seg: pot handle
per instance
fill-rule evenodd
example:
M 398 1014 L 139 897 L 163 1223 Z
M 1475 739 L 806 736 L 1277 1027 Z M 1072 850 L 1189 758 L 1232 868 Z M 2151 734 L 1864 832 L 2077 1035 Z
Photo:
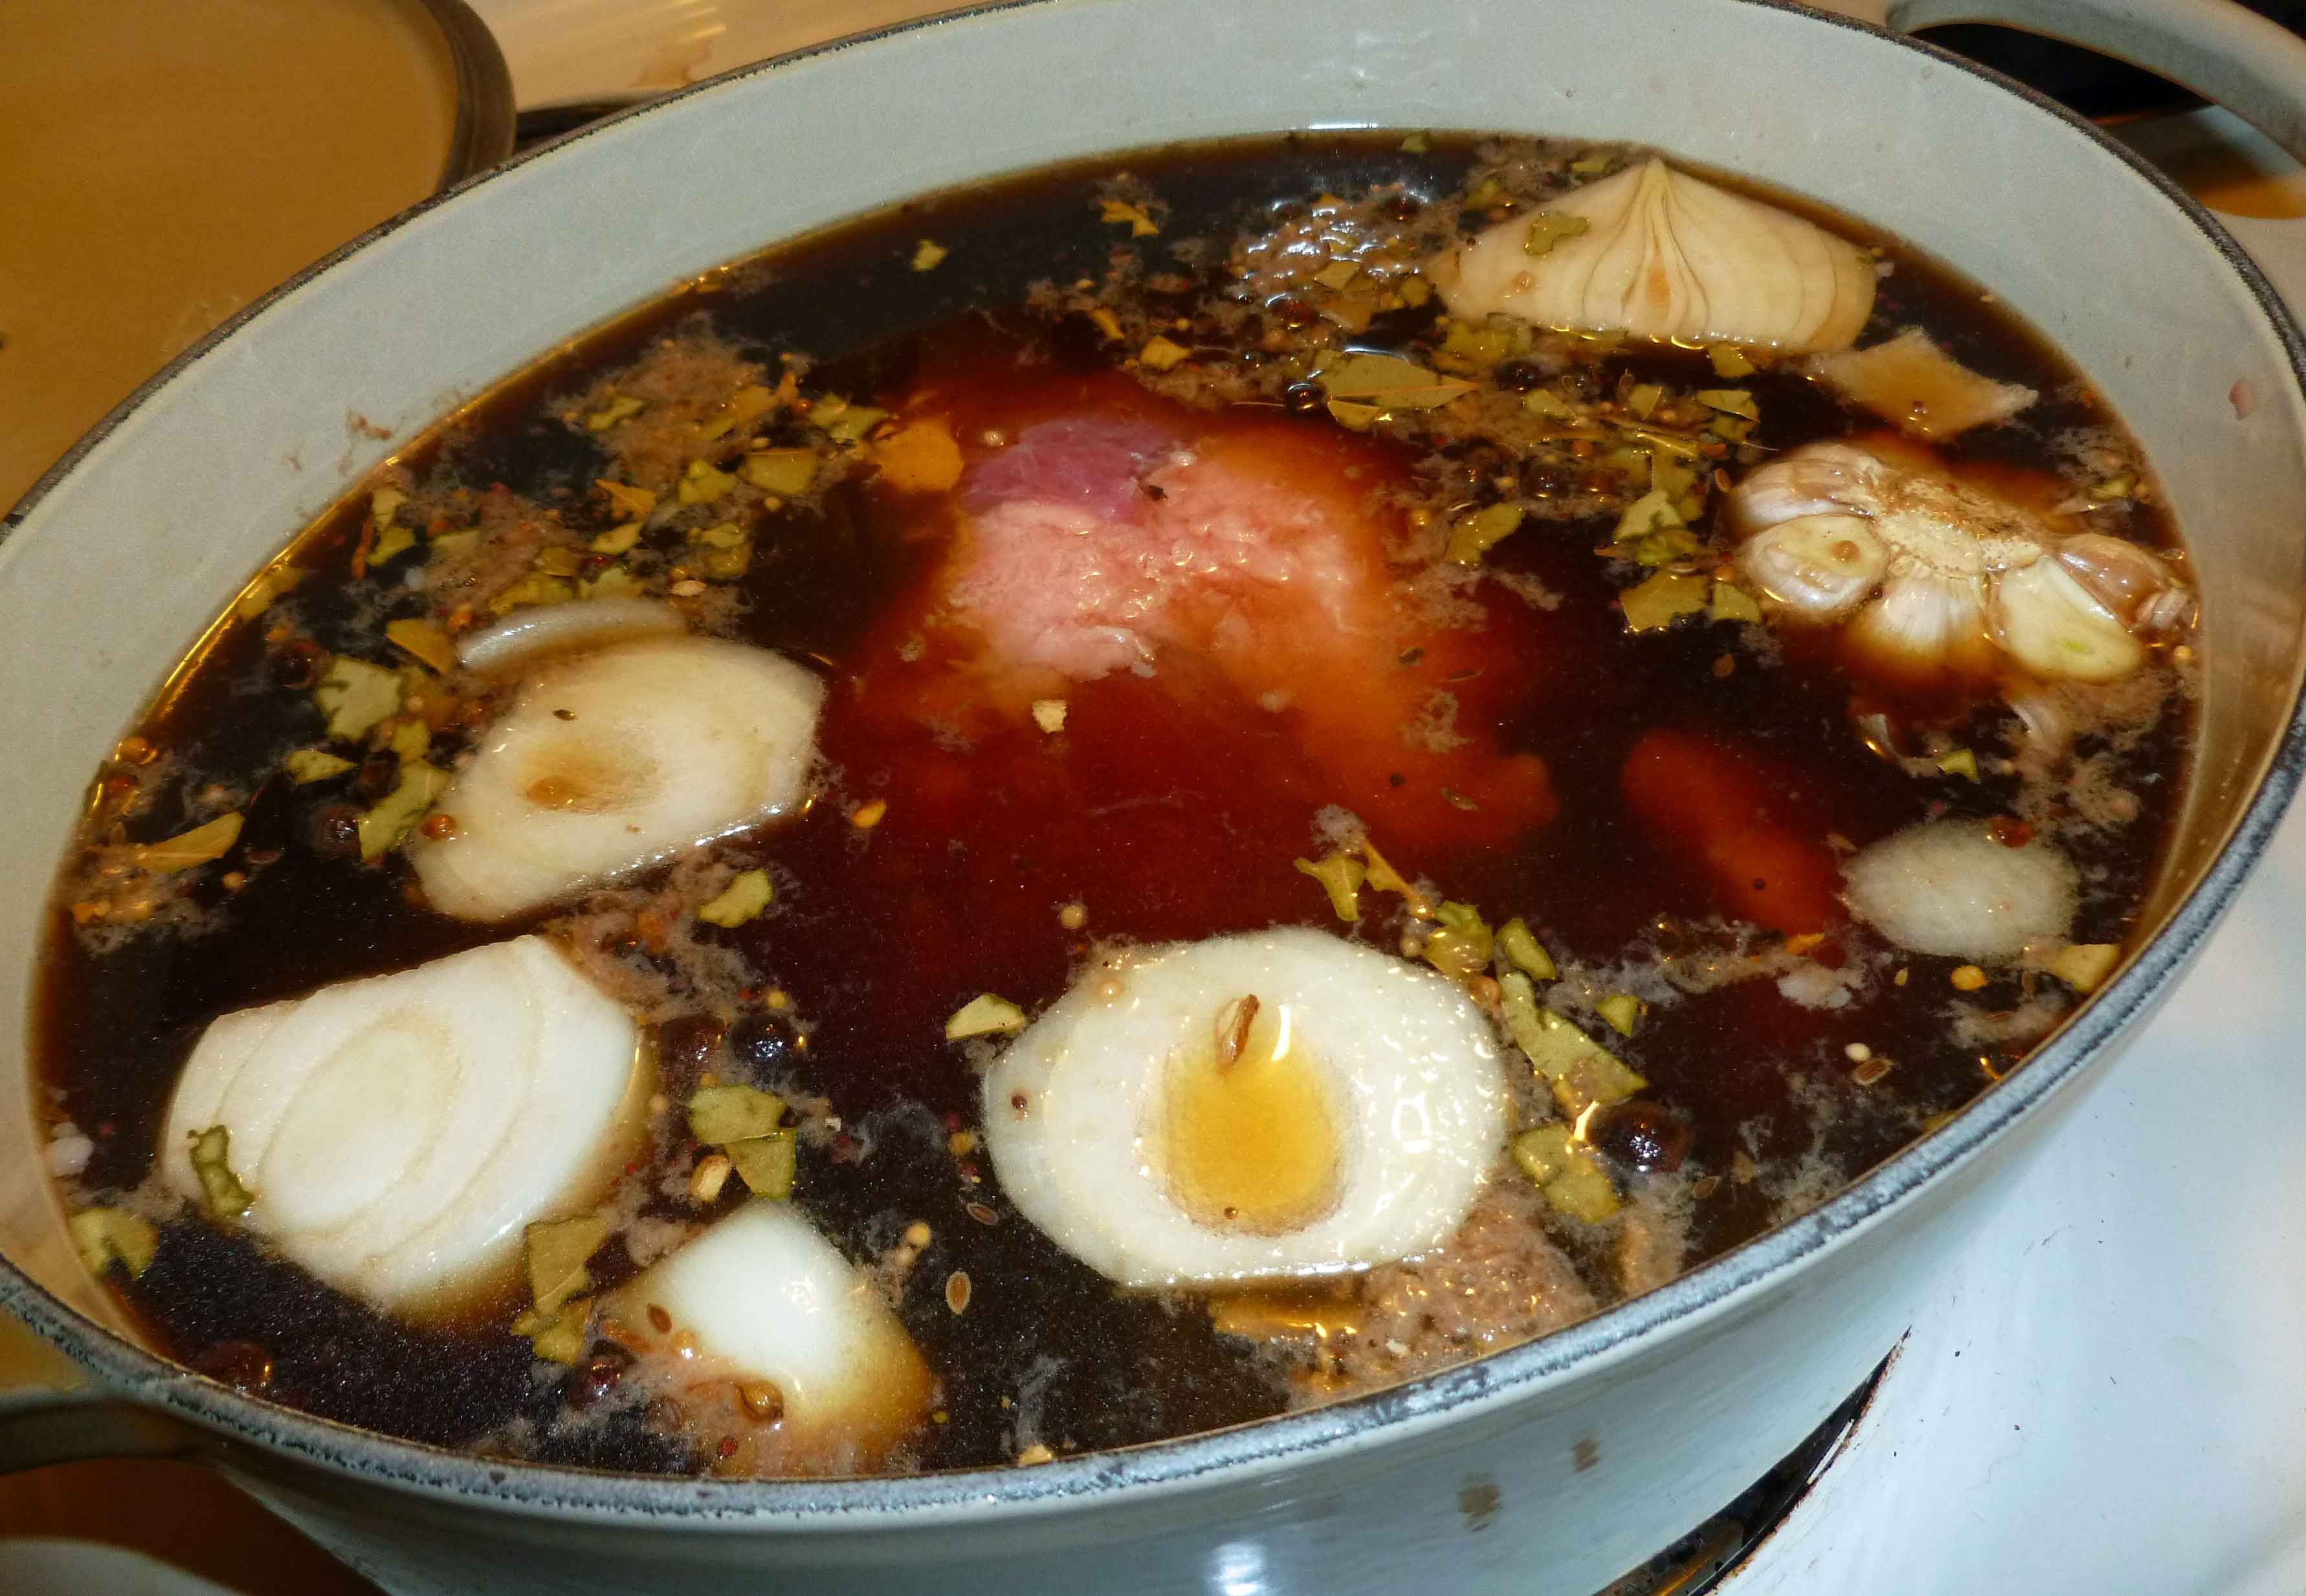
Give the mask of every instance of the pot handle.
M 2306 162 L 2306 39 L 2229 0 L 1818 0 L 1829 8 L 1901 32 L 1951 23 L 1978 22 L 2002 25 L 2080 46 L 2171 79 L 2240 116 L 2294 158 Z M 2218 219 L 2258 261 L 2293 305 L 2306 313 L 2306 220 L 2246 218 L 2220 213 Z
M 159 1411 L 122 1399 L 92 1382 L 85 1372 L 0 1310 L 0 1473 L 96 1458 L 185 1456 L 201 1447 L 198 1431 Z
M 61 1464 L 98 1459 L 188 1457 L 199 1448 L 199 1438 L 190 1428 L 157 1411 L 93 1392 L 61 1392 L 47 1388 L 23 1387 L 0 1391 L 0 1474 Z
M 2228 0 L 1846 0 L 1831 7 L 1900 32 L 1951 23 L 1978 22 L 2005 26 L 2075 44 L 2156 73 L 2237 114 L 2292 155 L 2306 162 L 2306 40 Z

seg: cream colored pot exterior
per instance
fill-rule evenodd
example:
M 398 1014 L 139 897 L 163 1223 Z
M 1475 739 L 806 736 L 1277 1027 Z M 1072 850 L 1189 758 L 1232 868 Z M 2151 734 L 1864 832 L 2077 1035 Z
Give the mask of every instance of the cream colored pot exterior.
M 21 1114 L 0 1114 L 0 1293 L 95 1373 L 81 1408 L 21 1398 L 0 1413 L 0 1444 L 56 1453 L 121 1446 L 203 1455 L 376 1579 L 398 1592 L 756 1591 L 1458 1591 L 1590 1592 L 1721 1506 L 1806 1432 L 1891 1349 L 1944 1250 L 2063 1105 L 2087 1054 L 2105 1053 L 2180 971 L 2269 829 L 2297 774 L 2293 715 L 2306 614 L 2306 411 L 2294 337 L 2241 257 L 2157 180 L 2056 112 L 1937 55 L 1847 24 L 1747 0 L 1046 0 L 951 19 L 732 77 L 586 133 L 405 218 L 275 299 L 142 393 L 21 509 L 0 552 L 0 611 L 16 661 L 0 715 L 0 801 L 13 822 L 0 859 L 0 960 L 21 974 L 0 990 L 0 1034 L 19 1037 L 42 902 L 89 772 L 240 581 L 354 478 L 425 423 L 544 349 L 727 257 L 918 192 L 1087 152 L 1296 126 L 1494 127 L 1646 141 L 1832 202 L 1927 247 L 1987 285 L 2074 356 L 2144 439 L 2195 546 L 2207 607 L 2204 770 L 2185 814 L 2163 938 L 2032 1063 L 1977 1107 L 1823 1209 L 1677 1283 L 1553 1338 L 1400 1391 L 1213 1438 L 1005 1472 L 795 1486 L 626 1479 L 497 1465 L 363 1435 L 259 1404 L 168 1368 L 94 1327 L 113 1317 L 72 1258 Z M 2275 57 L 2245 73 L 2271 103 L 2306 82 L 2302 59 Z M 2120 7 L 2060 0 L 2087 20 Z

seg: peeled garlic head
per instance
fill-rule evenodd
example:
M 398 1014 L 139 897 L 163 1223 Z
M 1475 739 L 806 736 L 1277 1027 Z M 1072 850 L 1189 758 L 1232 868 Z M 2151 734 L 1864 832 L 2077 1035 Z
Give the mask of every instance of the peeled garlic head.
M 409 848 L 419 878 L 432 906 L 463 918 L 498 921 L 791 811 L 803 798 L 824 687 L 813 673 L 770 652 L 728 641 L 682 636 L 644 638 L 542 661 L 521 686 L 510 707 L 486 730 L 475 756 L 457 773 L 434 811 L 452 823 L 443 837 L 420 836 Z
M 160 1169 L 170 1187 L 196 1200 L 201 1188 L 188 1155 L 192 1137 L 215 1125 L 228 1131 L 228 1165 L 255 1199 L 240 1222 L 323 1281 L 388 1310 L 420 1312 L 495 1284 L 518 1262 L 523 1225 L 597 1202 L 644 1134 L 648 1072 L 637 1064 L 637 1029 L 628 1013 L 581 977 L 543 937 L 529 936 L 461 952 L 408 970 L 323 987 L 304 997 L 221 1016 L 199 1038 L 178 1081 L 161 1132 Z
M 882 1296 L 805 1217 L 786 1202 L 755 1199 L 601 1301 L 602 1317 L 617 1324 L 619 1341 L 662 1352 L 676 1373 L 674 1398 L 708 1380 L 773 1387 L 776 1414 L 740 1425 L 748 1445 L 747 1472 L 859 1472 L 873 1467 L 920 1425 L 935 1396 L 935 1380 L 918 1351 Z
M 2032 942 L 2070 939 L 2078 892 L 2077 872 L 2062 853 L 2038 839 L 2014 849 L 1999 841 L 1979 821 L 1942 820 L 1911 826 L 1858 852 L 1845 866 L 1847 898 L 1853 911 L 1894 944 L 1916 952 L 1993 962 L 2014 959 Z
M 1444 277 L 1443 296 L 1452 315 L 1475 320 L 1503 312 L 1541 325 L 1593 331 L 1624 330 L 1643 337 L 1771 346 L 1790 352 L 1823 352 L 1848 347 L 1866 322 L 1876 290 L 1873 260 L 1858 246 L 1799 217 L 1702 181 L 1653 158 L 1543 203 L 1540 215 L 1584 218 L 1588 229 L 1531 255 L 1531 215 L 1520 214 L 1495 225 L 1465 245 Z
M 1463 1221 L 1504 1142 L 1507 1089 L 1488 1021 L 1453 983 L 1394 957 L 1313 930 L 1285 928 L 1116 954 L 1093 969 L 1015 1040 L 985 1079 L 985 1142 L 1007 1197 L 1061 1247 L 1114 1280 L 1133 1286 L 1207 1284 L 1352 1271 L 1419 1252 L 1445 1241 Z
M 1725 523 L 1740 539 L 1737 563 L 1782 620 L 1841 627 L 1853 661 L 1895 679 L 1982 679 L 2010 664 L 2043 681 L 2107 681 L 2135 670 L 2147 657 L 2138 636 L 2166 636 L 2192 619 L 2193 597 L 2152 551 L 2100 534 L 2063 533 L 2030 510 L 1925 464 L 1892 459 L 1855 444 L 1826 441 L 1797 448 L 1748 474 L 1724 499 Z

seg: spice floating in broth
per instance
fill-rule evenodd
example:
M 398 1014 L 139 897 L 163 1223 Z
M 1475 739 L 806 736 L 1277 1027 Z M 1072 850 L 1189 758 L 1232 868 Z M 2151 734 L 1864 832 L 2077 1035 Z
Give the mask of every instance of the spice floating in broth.
M 1957 279 L 1853 226 L 1624 149 L 1323 134 L 1057 171 L 855 225 L 739 267 L 562 355 L 396 463 L 240 595 L 235 619 L 106 769 L 62 889 L 41 1011 L 56 1171 L 82 1250 L 166 1350 L 329 1417 L 517 1459 L 728 1475 L 1004 1465 L 1240 1422 L 1417 1375 L 1537 1336 L 1661 1282 L 1818 1201 L 2006 1074 L 2123 956 L 2185 769 L 2191 597 L 2145 461 L 2068 368 Z M 231 1093 L 167 1126 L 194 1037 L 286 1001 L 539 950 L 640 1046 L 615 1158 L 491 1220 L 505 1267 L 433 1302 L 375 1291 L 279 1222 L 275 1129 Z M 2020 640 L 2015 562 L 1980 568 L 1951 670 L 1879 670 L 1844 633 L 1906 571 L 1893 524 L 1916 480 L 1986 495 L 2111 622 L 2104 670 L 2060 670 Z M 1510 245 L 1512 271 L 1559 286 L 1607 246 L 1719 270 L 1721 226 L 1780 250 L 1716 303 L 1769 312 L 1690 328 L 1469 301 L 1458 263 Z M 1867 493 L 1753 511 L 1817 462 L 1864 454 Z M 422 1069 L 383 1060 L 360 1089 L 424 1107 Z M 209 1134 L 220 1207 L 185 1182 L 181 1130 Z M 1851 575 L 1832 538 L 1856 525 L 1886 553 Z M 1832 269 L 1823 297 L 1778 293 L 1804 260 Z M 1845 608 L 1804 620 L 1788 568 Z

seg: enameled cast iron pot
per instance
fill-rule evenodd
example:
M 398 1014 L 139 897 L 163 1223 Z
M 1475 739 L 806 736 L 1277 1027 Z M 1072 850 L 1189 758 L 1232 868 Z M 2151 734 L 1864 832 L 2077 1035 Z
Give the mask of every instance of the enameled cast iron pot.
M 1748 0 L 1038 0 L 815 51 L 702 85 L 504 168 L 380 229 L 182 359 L 111 418 L 13 514 L 0 555 L 0 629 L 13 651 L 0 721 L 0 1036 L 19 1038 L 44 900 L 90 772 L 248 573 L 393 446 L 540 353 L 723 259 L 918 193 L 1092 152 L 1277 129 L 1348 125 L 1507 129 L 1646 142 L 1830 201 L 1928 249 L 1992 288 L 2075 359 L 2144 440 L 2192 546 L 2205 600 L 2200 759 L 2146 951 L 2032 1062 L 1967 1112 L 1813 1214 L 1670 1284 L 1548 1339 L 1397 1390 L 1227 1433 L 1018 1470 L 866 1481 L 745 1483 L 601 1476 L 489 1462 L 358 1432 L 244 1396 L 140 1351 L 73 1259 L 23 1111 L 0 1113 L 0 1295 L 85 1371 L 77 1392 L 17 1393 L 0 1411 L 0 1450 L 20 1462 L 132 1448 L 203 1458 L 395 1592 L 850 1591 L 1507 1591 L 1585 1596 L 1721 1506 L 1819 1422 L 1892 1347 L 1939 1260 L 2104 1058 L 2179 977 L 2266 841 L 2298 777 L 2297 691 L 2306 624 L 2306 348 L 2254 269 L 2207 215 L 2080 122 L 1945 55 L 1840 19 Z M 2297 150 L 2306 142 L 2306 47 L 2216 0 L 2001 0 L 2000 17 L 2143 57 L 2224 100 Z M 1981 16 L 1963 0 L 1922 4 L 1891 17 L 1904 26 Z

